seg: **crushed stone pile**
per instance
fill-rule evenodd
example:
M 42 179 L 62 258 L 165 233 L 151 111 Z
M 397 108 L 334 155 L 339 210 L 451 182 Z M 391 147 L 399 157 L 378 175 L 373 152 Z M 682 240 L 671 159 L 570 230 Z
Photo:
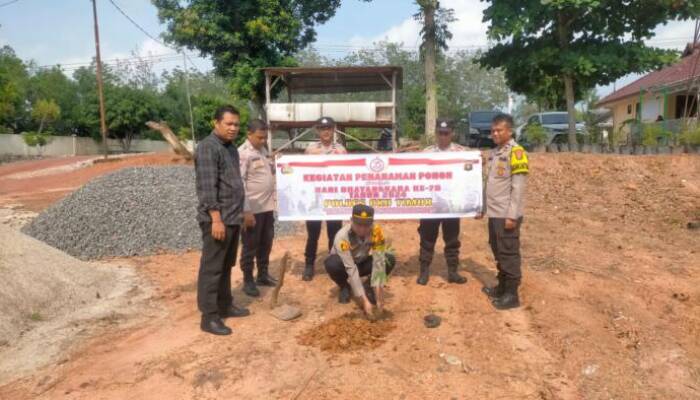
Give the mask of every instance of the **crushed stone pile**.
M 85 260 L 112 257 L 149 255 L 163 251 L 183 251 L 201 248 L 201 232 L 196 219 L 197 199 L 196 195 L 194 169 L 189 166 L 150 166 L 128 168 L 94 179 L 69 196 L 41 213 L 34 221 L 23 228 L 23 232 L 73 256 Z M 291 224 L 280 224 L 276 227 L 277 235 L 291 234 L 297 226 Z

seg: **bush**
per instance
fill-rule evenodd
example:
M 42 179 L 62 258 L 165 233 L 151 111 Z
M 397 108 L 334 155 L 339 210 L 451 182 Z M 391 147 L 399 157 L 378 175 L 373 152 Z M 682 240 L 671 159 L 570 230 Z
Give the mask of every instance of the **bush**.
M 695 127 L 688 127 L 683 129 L 679 136 L 680 143 L 684 145 L 700 146 L 700 125 Z
M 177 133 L 177 135 L 178 139 L 184 143 L 189 140 L 193 140 L 192 139 L 191 129 L 187 127 L 180 127 Z
M 663 129 L 660 125 L 656 124 L 644 124 L 642 131 L 642 138 L 641 142 L 643 146 L 649 147 L 653 147 L 658 145 L 658 140 L 663 134 Z
M 31 147 L 35 147 L 37 146 L 42 147 L 46 145 L 50 140 L 50 136 L 44 133 L 32 132 L 28 132 L 23 135 L 23 139 L 26 144 Z
M 548 136 L 547 134 L 547 130 L 539 124 L 531 124 L 526 127 L 525 138 L 527 142 L 535 146 L 544 144 L 546 141 Z

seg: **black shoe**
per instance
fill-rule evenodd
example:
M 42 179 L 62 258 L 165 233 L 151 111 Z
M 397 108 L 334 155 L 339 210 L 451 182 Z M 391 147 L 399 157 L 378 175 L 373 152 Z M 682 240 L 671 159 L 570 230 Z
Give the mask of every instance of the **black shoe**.
M 266 272 L 262 273 L 259 273 L 256 280 L 257 285 L 273 287 L 277 285 L 277 280 L 271 276 Z
M 505 310 L 519 307 L 520 306 L 518 294 L 509 293 L 505 293 L 499 297 L 492 300 L 492 303 L 495 308 L 499 310 Z
M 260 292 L 257 287 L 254 280 L 250 279 L 251 280 L 246 280 L 244 281 L 243 292 L 247 295 L 251 297 L 258 297 L 260 296 Z
M 421 266 L 420 269 L 419 275 L 417 279 L 417 284 L 422 285 L 427 285 L 429 278 L 429 266 L 423 267 L 425 266 Z
M 340 288 L 338 302 L 342 304 L 346 304 L 350 302 L 351 296 L 351 290 L 348 284 Z
M 310 264 L 306 264 L 302 277 L 303 282 L 304 281 L 310 281 L 313 279 L 314 275 L 314 267 L 313 263 Z
M 504 279 L 502 284 L 503 288 L 503 294 L 499 297 L 492 300 L 492 303 L 495 308 L 501 310 L 505 310 L 519 307 L 520 305 L 518 293 L 518 289 L 520 281 L 515 279 Z
M 448 272 L 448 283 L 464 284 L 467 282 L 467 278 L 462 276 L 457 272 L 457 268 L 456 267 L 454 268 L 450 268 Z
M 231 334 L 232 330 L 226 326 L 220 318 L 212 317 L 202 317 L 201 325 L 200 326 L 202 331 L 210 333 L 216 335 L 226 336 Z
M 481 291 L 485 294 L 492 300 L 502 296 L 504 291 L 503 287 L 500 283 L 493 287 L 488 287 L 486 286 L 482 287 Z
M 498 281 L 497 285 L 493 287 L 489 287 L 485 286 L 480 290 L 484 293 L 492 300 L 502 296 L 505 292 L 505 279 L 503 275 L 499 272 L 497 276 L 497 281 Z M 498 265 L 499 270 L 500 272 L 500 265 Z
M 219 316 L 222 318 L 236 318 L 249 316 L 250 312 L 247 308 L 237 307 L 235 305 L 231 305 L 228 309 L 219 312 Z

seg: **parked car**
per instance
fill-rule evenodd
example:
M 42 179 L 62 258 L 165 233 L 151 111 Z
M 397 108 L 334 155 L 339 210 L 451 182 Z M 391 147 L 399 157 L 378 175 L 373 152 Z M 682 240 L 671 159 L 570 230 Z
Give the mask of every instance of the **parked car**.
M 466 130 L 460 136 L 460 143 L 473 148 L 488 147 L 494 147 L 494 144 L 491 138 L 491 124 L 493 117 L 500 113 L 498 111 L 474 111 L 469 113 L 465 126 Z
M 526 123 L 516 128 L 515 137 L 518 142 L 527 143 L 527 139 L 524 135 L 528 126 L 538 124 L 542 126 L 547 133 L 547 138 L 544 145 L 548 145 L 554 143 L 568 143 L 568 112 L 544 112 L 531 115 L 527 118 Z M 584 135 L 587 133 L 585 124 L 582 122 L 576 122 L 576 129 L 577 135 Z

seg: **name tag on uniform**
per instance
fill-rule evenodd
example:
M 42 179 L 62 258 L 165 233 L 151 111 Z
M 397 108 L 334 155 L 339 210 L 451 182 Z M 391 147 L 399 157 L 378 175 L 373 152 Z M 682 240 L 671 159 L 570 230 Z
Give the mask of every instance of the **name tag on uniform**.
M 252 161 L 252 164 L 254 168 L 260 168 L 265 166 L 265 163 L 263 159 L 257 158 Z

